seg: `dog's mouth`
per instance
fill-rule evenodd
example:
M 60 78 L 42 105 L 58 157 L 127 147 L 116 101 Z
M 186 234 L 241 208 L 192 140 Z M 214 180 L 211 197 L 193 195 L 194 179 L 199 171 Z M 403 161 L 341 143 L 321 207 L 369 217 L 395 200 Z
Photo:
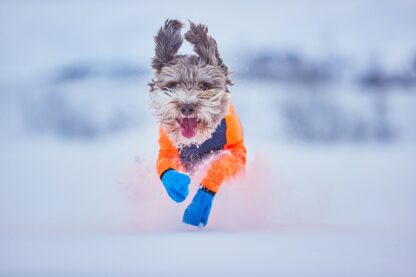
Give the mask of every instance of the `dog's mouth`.
M 181 134 L 186 138 L 191 138 L 195 136 L 197 132 L 198 123 L 199 123 L 198 119 L 196 118 L 183 118 L 179 120 L 179 126 L 180 124 Z

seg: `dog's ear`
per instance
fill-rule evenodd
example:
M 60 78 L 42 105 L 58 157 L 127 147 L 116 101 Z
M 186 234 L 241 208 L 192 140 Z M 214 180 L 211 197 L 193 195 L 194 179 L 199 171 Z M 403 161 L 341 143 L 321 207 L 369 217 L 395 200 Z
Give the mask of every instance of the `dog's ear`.
M 157 34 L 154 38 L 156 46 L 155 49 L 155 56 L 152 60 L 152 66 L 155 70 L 160 71 L 162 67 L 169 63 L 174 57 L 181 45 L 182 45 L 183 39 L 180 31 L 184 24 L 177 20 L 171 20 L 169 19 L 165 21 L 164 26 L 160 28 Z
M 190 21 L 190 28 L 185 34 L 185 39 L 193 45 L 194 50 L 201 59 L 208 64 L 219 66 L 224 72 L 227 77 L 226 85 L 233 85 L 232 81 L 228 78 L 229 72 L 227 66 L 223 62 L 219 54 L 218 48 L 215 39 L 208 35 L 208 29 L 205 25 L 199 24 L 197 25 Z M 228 90 L 227 86 L 226 88 L 227 92 Z
M 193 45 L 195 51 L 201 59 L 202 59 L 208 64 L 220 66 L 221 68 L 226 69 L 226 67 L 223 63 L 218 50 L 216 41 L 212 37 L 208 35 L 208 29 L 205 25 L 199 24 L 197 25 L 190 21 L 190 28 L 185 35 L 185 39 Z

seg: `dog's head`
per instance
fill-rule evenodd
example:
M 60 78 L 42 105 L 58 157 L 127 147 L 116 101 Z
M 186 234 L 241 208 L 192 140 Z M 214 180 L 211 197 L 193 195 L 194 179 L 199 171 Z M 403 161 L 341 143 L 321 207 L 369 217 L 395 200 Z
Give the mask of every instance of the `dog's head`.
M 229 73 L 227 68 L 220 57 L 215 40 L 209 36 L 207 27 L 190 22 L 190 28 L 184 36 L 186 40 L 192 44 L 197 55 L 181 55 L 176 53 L 184 41 L 181 35 L 182 22 L 176 20 L 167 20 L 155 37 L 155 56 L 152 61 L 152 66 L 155 71 L 155 75 L 150 84 L 151 105 L 163 128 L 177 147 L 193 144 L 201 144 L 210 137 L 226 114 L 229 100 L 228 85 L 232 84 L 228 77 Z

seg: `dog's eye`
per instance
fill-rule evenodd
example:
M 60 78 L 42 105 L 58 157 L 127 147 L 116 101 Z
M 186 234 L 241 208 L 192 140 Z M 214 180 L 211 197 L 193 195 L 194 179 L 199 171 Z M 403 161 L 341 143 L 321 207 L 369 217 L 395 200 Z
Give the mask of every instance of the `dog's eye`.
M 210 85 L 208 83 L 202 82 L 203 83 L 199 83 L 199 88 L 202 90 L 206 90 L 210 88 Z
M 165 87 L 165 88 L 170 89 L 175 89 L 177 88 L 179 84 L 176 82 L 170 82 L 166 84 Z

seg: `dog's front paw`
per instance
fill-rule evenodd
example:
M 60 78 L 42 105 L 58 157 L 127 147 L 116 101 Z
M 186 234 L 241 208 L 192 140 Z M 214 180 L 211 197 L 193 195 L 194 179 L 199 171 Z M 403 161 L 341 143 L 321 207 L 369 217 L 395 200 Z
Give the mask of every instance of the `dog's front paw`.
M 184 223 L 199 227 L 199 226 L 203 226 L 207 225 L 212 205 L 213 200 L 215 193 L 203 187 L 198 190 L 191 203 L 186 209 L 184 213 L 183 220 Z
M 162 182 L 170 198 L 176 202 L 183 202 L 187 197 L 189 193 L 189 188 L 190 180 L 189 176 L 183 173 L 177 172 L 176 170 L 170 169 L 164 173 L 162 177 Z

